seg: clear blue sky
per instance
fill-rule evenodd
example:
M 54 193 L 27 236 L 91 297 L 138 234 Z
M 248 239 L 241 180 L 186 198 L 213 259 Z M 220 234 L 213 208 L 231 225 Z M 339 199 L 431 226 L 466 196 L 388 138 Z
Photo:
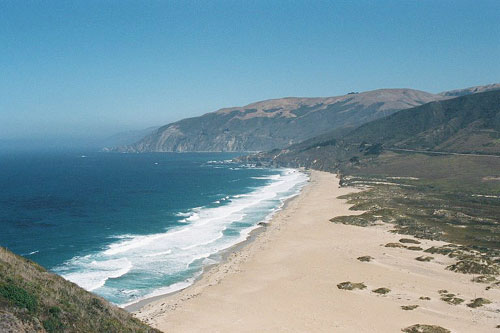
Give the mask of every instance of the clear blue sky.
M 419 0 L 409 1 L 179 1 L 42 1 L 2 0 L 0 4 L 0 139 L 35 137 L 91 136 L 163 124 L 186 117 L 199 115 L 223 107 L 247 104 L 254 101 L 287 96 L 331 96 L 386 87 L 407 87 L 434 92 L 500 81 L 500 1 Z

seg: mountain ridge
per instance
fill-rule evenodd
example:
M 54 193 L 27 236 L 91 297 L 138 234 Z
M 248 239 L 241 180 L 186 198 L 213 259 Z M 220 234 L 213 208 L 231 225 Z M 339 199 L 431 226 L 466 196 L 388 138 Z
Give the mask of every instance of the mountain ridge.
M 372 163 L 376 157 L 386 150 L 412 151 L 430 153 L 436 152 L 453 154 L 500 155 L 500 90 L 493 90 L 429 103 L 410 109 L 402 110 L 387 117 L 369 122 L 347 132 L 334 131 L 285 148 L 262 153 L 247 157 L 246 161 L 254 163 L 269 163 L 273 165 L 335 169 L 347 164 L 358 164 L 364 161 Z
M 224 108 L 198 116 L 184 119 L 162 126 L 135 143 L 123 145 L 106 150 L 137 153 L 148 152 L 200 152 L 204 151 L 219 152 L 225 151 L 234 152 L 265 151 L 282 148 L 337 130 L 353 129 L 365 123 L 388 116 L 395 112 L 428 103 L 476 93 L 500 89 L 500 84 L 491 84 L 442 92 L 437 94 L 406 88 L 380 89 L 358 93 L 354 92 L 339 96 L 327 97 L 288 97 L 264 100 L 237 107 Z
M 196 151 L 261 151 L 284 147 L 340 127 L 356 127 L 365 122 L 383 117 L 399 110 L 446 98 L 439 95 L 411 89 L 379 89 L 371 91 L 331 97 L 290 97 L 260 101 L 241 107 L 224 108 L 201 116 L 184 119 L 161 127 L 135 144 L 115 148 L 114 151 L 125 152 L 173 152 Z
M 484 85 L 471 87 L 462 89 L 458 89 L 446 91 L 439 93 L 439 95 L 449 97 L 456 97 L 463 96 L 469 94 L 484 92 L 489 91 L 496 90 L 500 89 L 500 83 L 492 83 L 494 84 L 490 84 Z

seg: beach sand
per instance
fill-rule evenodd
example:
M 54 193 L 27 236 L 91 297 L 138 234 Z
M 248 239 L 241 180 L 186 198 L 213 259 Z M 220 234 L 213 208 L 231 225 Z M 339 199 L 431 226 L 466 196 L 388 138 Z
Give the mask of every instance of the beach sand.
M 224 262 L 211 268 L 193 285 L 175 294 L 155 299 L 135 313 L 137 317 L 166 332 L 401 332 L 401 329 L 418 323 L 442 326 L 454 332 L 494 332 L 500 323 L 500 289 L 485 290 L 485 284 L 471 282 L 472 276 L 444 270 L 454 260 L 438 254 L 431 255 L 436 259 L 430 262 L 420 262 L 414 259 L 425 253 L 399 248 L 387 248 L 382 245 L 409 237 L 390 233 L 391 226 L 386 224 L 365 228 L 328 222 L 332 217 L 356 213 L 348 210 L 349 205 L 336 197 L 356 190 L 348 188 L 339 188 L 336 176 L 329 173 L 312 171 L 310 182 L 299 195 L 288 203 L 285 209 L 276 214 L 265 231 L 257 235 L 255 239 L 229 255 Z M 451 305 L 441 300 L 438 291 L 443 288 L 466 301 L 458 305 Z M 338 289 L 337 284 L 344 281 L 363 282 L 368 288 L 350 291 Z M 485 297 L 494 303 L 475 309 L 465 306 L 475 297 Z M 376 294 L 371 290 L 385 286 L 391 290 L 387 295 Z M 423 240 L 420 246 L 424 248 L 445 243 Z M 374 257 L 371 262 L 361 262 L 355 258 L 367 255 Z M 405 305 L 420 305 L 416 309 L 407 311 L 400 308 Z M 431 297 L 431 300 L 419 300 L 421 296 Z

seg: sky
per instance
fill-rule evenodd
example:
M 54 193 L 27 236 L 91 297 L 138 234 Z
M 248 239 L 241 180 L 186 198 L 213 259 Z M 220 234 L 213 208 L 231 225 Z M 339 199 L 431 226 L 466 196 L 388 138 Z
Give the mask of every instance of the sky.
M 222 107 L 241 106 L 260 100 L 290 96 L 332 96 L 381 88 L 412 88 L 432 92 L 500 82 L 500 1 L 421 0 L 367 1 L 248 1 L 167 1 L 91 0 L 55 1 L 1 0 L 0 5 L 0 140 L 105 137 L 121 131 L 155 126 L 217 110 Z

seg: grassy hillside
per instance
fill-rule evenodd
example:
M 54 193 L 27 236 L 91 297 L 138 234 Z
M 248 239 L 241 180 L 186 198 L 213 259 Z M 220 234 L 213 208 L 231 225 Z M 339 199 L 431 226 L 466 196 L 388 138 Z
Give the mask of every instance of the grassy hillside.
M 125 311 L 92 294 L 54 274 L 48 272 L 42 267 L 31 261 L 0 247 L 0 332 L 154 332 L 158 332 L 138 320 Z
M 387 117 L 367 123 L 349 131 L 338 129 L 284 149 L 260 154 L 249 157 L 250 161 L 292 166 L 303 166 L 326 170 L 335 170 L 351 166 L 365 166 L 379 163 L 378 158 L 383 152 L 394 151 L 416 151 L 432 153 L 456 153 L 490 155 L 500 155 L 500 90 L 474 94 L 437 102 L 433 102 L 414 108 L 397 112 Z
M 346 139 L 352 142 L 363 142 L 380 143 L 386 146 L 401 148 L 472 153 L 500 153 L 500 90 L 474 94 L 448 100 L 430 103 L 411 109 L 398 112 L 388 117 L 364 125 L 349 134 Z
M 242 107 L 225 108 L 199 117 L 185 119 L 164 126 L 135 144 L 117 148 L 118 151 L 134 152 L 197 151 L 260 151 L 284 147 L 330 131 L 335 128 L 358 126 L 366 122 L 386 116 L 397 111 L 448 97 L 410 89 L 382 89 L 359 93 L 353 93 L 342 96 L 314 98 L 285 98 L 262 101 Z

